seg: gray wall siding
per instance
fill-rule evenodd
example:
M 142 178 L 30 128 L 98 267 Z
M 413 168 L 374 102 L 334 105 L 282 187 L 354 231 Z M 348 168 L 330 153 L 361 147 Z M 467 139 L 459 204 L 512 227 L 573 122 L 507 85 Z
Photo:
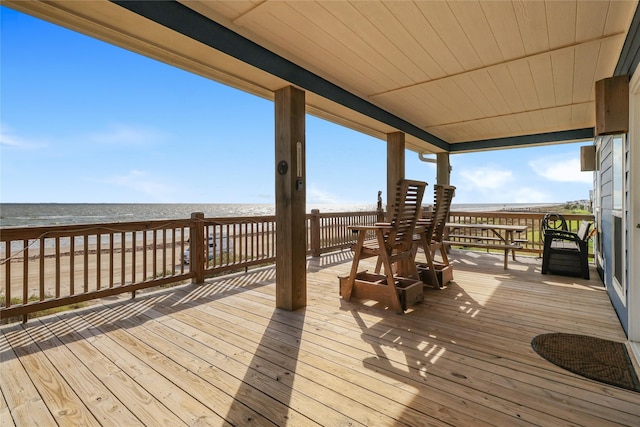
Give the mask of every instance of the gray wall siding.
M 613 233 L 612 215 L 613 193 L 612 170 L 612 138 L 607 136 L 603 138 L 600 149 L 601 151 L 600 158 L 601 162 L 600 167 L 601 181 L 601 198 L 600 203 L 601 219 L 602 251 L 603 265 L 601 266 L 603 270 L 603 279 L 608 289 L 612 284 L 611 282 L 612 278 L 611 272 L 612 262 L 612 241 L 611 237 Z
M 624 329 L 628 334 L 628 310 L 626 301 L 622 301 L 613 284 L 613 274 L 614 269 L 613 260 L 613 236 L 614 232 L 613 221 L 613 162 L 612 143 L 613 139 L 610 135 L 602 138 L 600 149 L 601 198 L 600 203 L 601 220 L 600 220 L 602 237 L 603 279 L 610 298 Z M 628 231 L 624 230 L 623 238 L 628 242 Z M 626 154 L 625 156 L 628 160 L 628 144 L 626 144 Z M 627 258 L 627 266 L 625 274 L 628 275 L 628 255 Z M 628 212 L 623 212 L 623 214 L 628 220 Z M 624 195 L 628 205 L 628 193 Z M 625 175 L 627 181 L 629 175 L 628 171 Z M 623 246 L 627 249 L 627 244 Z M 629 167 L 627 162 L 627 171 Z
M 625 140 L 625 148 L 624 155 L 625 161 L 624 184 L 625 191 L 624 198 L 624 203 L 625 209 L 623 213 L 625 227 L 624 230 L 624 241 L 625 263 L 624 269 L 625 281 L 627 285 L 627 293 L 626 297 L 627 301 L 627 308 L 628 306 L 628 288 L 630 285 L 630 270 L 629 266 L 630 262 L 630 252 L 629 254 L 630 245 L 632 221 L 630 208 L 631 206 L 631 195 L 629 190 L 631 186 L 630 178 L 631 179 L 630 167 L 631 163 L 630 142 L 628 136 Z M 625 331 L 628 332 L 625 326 Z

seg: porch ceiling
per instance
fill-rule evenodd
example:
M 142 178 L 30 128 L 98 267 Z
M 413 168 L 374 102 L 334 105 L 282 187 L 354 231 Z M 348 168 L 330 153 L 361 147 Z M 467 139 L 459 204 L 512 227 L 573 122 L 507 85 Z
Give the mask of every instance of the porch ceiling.
M 184 0 L 179 3 L 112 2 L 104 0 L 92 2 L 61 1 L 37 2 L 4 1 L 11 7 L 272 100 L 274 91 L 293 83 L 307 90 L 308 112 L 377 137 L 399 130 L 407 132 L 407 148 L 419 152 L 459 151 L 492 146 L 478 141 L 551 133 L 547 140 L 588 137 L 595 124 L 595 81 L 613 76 L 637 7 L 637 1 L 520 1 L 504 2 L 482 1 L 449 2 L 371 1 L 364 2 L 280 1 L 216 1 Z M 503 145 L 519 144 L 518 139 L 505 139 Z M 211 20 L 236 33 L 231 35 Z M 250 65 L 241 58 L 248 53 Z

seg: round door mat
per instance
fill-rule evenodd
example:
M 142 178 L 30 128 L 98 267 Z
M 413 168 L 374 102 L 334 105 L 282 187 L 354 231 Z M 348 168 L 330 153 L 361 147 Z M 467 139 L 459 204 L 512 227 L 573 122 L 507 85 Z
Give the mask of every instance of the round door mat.
M 574 373 L 593 380 L 634 391 L 640 392 L 640 383 L 624 343 L 611 341 L 588 336 L 562 333 L 551 333 L 535 336 L 531 342 L 532 348 L 541 356 L 556 365 Z

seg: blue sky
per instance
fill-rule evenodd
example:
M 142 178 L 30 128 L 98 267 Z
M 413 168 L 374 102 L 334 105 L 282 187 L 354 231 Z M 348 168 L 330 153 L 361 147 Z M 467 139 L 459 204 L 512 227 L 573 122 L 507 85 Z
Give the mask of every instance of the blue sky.
M 117 203 L 274 203 L 274 144 L 273 103 L 12 10 L 0 6 L 0 202 Z M 579 171 L 579 147 L 585 143 L 451 155 L 451 183 L 457 187 L 455 203 L 517 203 L 562 202 L 589 198 L 593 174 Z M 386 190 L 386 142 L 307 115 L 307 205 L 366 203 L 375 204 L 378 190 Z M 406 152 L 406 177 L 435 183 L 435 165 L 419 161 L 416 153 Z

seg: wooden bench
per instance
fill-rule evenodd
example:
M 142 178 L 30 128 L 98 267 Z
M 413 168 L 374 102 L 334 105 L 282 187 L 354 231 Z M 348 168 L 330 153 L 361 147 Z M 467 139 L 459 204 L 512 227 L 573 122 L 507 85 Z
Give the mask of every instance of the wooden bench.
M 486 243 L 478 241 L 470 242 L 472 241 L 463 242 L 451 240 L 446 240 L 443 242 L 449 245 L 468 247 L 474 247 L 492 249 L 498 249 L 513 250 L 522 249 L 522 245 L 519 243 L 506 244 L 504 243 Z
M 447 237 L 451 241 L 458 242 L 458 240 L 451 240 L 454 239 L 471 239 L 475 241 L 481 240 L 496 241 L 500 241 L 504 240 L 498 237 L 490 236 L 469 235 L 451 234 Z M 513 242 L 523 243 L 527 243 L 529 239 L 513 239 Z M 459 243 L 464 243 L 463 241 Z
M 491 237 L 486 238 L 478 236 L 475 241 L 464 241 L 446 240 L 442 242 L 446 244 L 465 247 L 472 247 L 503 250 L 504 252 L 504 269 L 508 269 L 508 257 L 509 251 L 513 251 L 513 257 L 515 261 L 515 250 L 522 249 L 521 242 L 525 242 L 528 240 L 518 239 L 516 242 L 508 244 L 504 243 L 485 243 L 479 240 L 490 240 L 501 241 L 500 239 Z
M 515 261 L 515 251 L 522 248 L 521 243 L 526 243 L 528 239 L 516 238 L 514 236 L 527 231 L 527 225 L 511 224 L 462 223 L 446 223 L 449 230 L 447 238 L 442 242 L 448 245 L 453 245 L 465 247 L 473 247 L 502 250 L 504 251 L 504 269 L 508 269 L 508 254 L 511 250 Z M 491 234 L 493 235 L 484 235 L 484 233 Z

